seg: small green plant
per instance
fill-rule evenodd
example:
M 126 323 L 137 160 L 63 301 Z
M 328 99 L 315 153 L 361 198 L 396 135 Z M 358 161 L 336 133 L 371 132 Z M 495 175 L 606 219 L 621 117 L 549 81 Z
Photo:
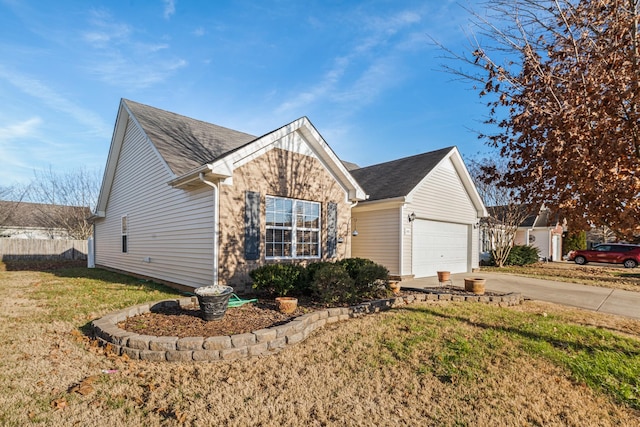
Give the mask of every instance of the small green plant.
M 268 264 L 257 268 L 250 272 L 250 276 L 253 281 L 252 287 L 257 290 L 265 292 L 272 295 L 282 296 L 286 295 L 298 287 L 304 277 L 304 268 L 298 265 L 292 264 Z

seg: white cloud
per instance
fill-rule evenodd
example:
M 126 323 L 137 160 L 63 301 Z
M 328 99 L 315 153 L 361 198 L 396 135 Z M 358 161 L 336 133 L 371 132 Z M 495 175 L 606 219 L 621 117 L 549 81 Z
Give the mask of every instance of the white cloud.
M 192 34 L 197 37 L 201 37 L 205 35 L 205 29 L 202 27 L 198 27 L 192 31 Z
M 175 12 L 175 4 L 174 0 L 164 0 L 165 5 L 164 10 L 164 17 L 165 19 L 169 19 Z
M 0 141 L 7 141 L 13 139 L 28 137 L 34 134 L 37 129 L 42 122 L 41 118 L 36 116 L 26 120 L 13 124 L 4 127 L 0 127 Z
M 142 89 L 162 82 L 169 78 L 175 71 L 188 65 L 187 60 L 169 55 L 171 47 L 166 41 L 158 42 L 147 42 L 136 39 L 137 35 L 142 32 L 126 24 L 115 21 L 109 13 L 103 10 L 92 11 L 89 23 L 91 28 L 83 33 L 83 40 L 91 46 L 91 54 L 86 57 L 86 68 L 101 80 L 115 86 L 124 87 L 131 90 Z M 175 7 L 171 1 L 169 6 Z
M 310 104 L 323 101 L 332 102 L 339 105 L 345 114 L 355 111 L 372 102 L 383 92 L 397 83 L 404 75 L 397 69 L 402 66 L 397 51 L 415 47 L 415 31 L 407 31 L 422 21 L 422 11 L 402 11 L 394 15 L 389 17 L 373 16 L 359 17 L 364 24 L 360 36 L 356 37 L 354 45 L 346 54 L 334 59 L 332 66 L 322 77 L 318 83 L 290 97 L 275 109 L 279 113 L 288 113 L 302 109 L 308 110 Z
M 104 135 L 110 133 L 110 128 L 105 124 L 100 116 L 75 104 L 49 87 L 41 81 L 21 74 L 9 71 L 0 66 L 0 78 L 7 81 L 23 92 L 41 101 L 50 108 L 63 113 L 69 116 L 78 122 L 88 127 L 97 135 Z
M 166 54 L 172 47 L 165 41 L 159 42 L 153 41 L 149 42 L 136 39 L 137 31 L 129 25 L 115 21 L 109 12 L 102 10 L 92 12 L 90 21 L 91 29 L 84 32 L 83 40 L 93 48 L 90 55 L 86 58 L 88 62 L 84 67 L 101 80 L 112 85 L 134 90 L 146 88 L 162 82 L 171 76 L 175 71 L 188 65 L 187 60 Z M 174 3 L 169 1 L 166 10 L 175 10 Z

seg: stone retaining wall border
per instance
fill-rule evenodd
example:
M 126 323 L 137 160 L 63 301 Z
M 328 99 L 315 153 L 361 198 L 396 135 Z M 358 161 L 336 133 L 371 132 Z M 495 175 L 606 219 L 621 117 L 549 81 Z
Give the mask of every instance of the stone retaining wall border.
M 196 296 L 142 304 L 116 311 L 92 322 L 93 335 L 101 345 L 106 346 L 117 355 L 126 355 L 130 358 L 153 361 L 205 361 L 228 360 L 271 354 L 286 347 L 303 341 L 314 331 L 328 324 L 359 317 L 416 302 L 441 301 L 455 301 L 478 302 L 503 306 L 522 304 L 523 298 L 519 293 L 485 296 L 459 295 L 416 288 L 403 288 L 404 291 L 416 292 L 413 294 L 366 302 L 351 307 L 333 308 L 308 313 L 294 318 L 288 323 L 247 333 L 228 336 L 178 338 L 174 337 L 141 335 L 121 329 L 117 325 L 130 317 L 156 311 L 164 307 L 187 307 L 198 304 Z

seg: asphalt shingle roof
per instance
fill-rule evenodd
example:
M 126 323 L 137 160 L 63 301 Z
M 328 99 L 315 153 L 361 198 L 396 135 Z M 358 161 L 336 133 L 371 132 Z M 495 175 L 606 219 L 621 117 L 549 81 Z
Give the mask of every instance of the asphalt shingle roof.
M 386 199 L 405 196 L 409 194 L 430 171 L 455 147 L 448 147 L 442 149 L 370 166 L 349 171 L 369 196 L 369 201 Z
M 0 227 L 19 227 L 50 228 L 52 225 L 52 219 L 60 218 L 60 211 L 65 212 L 75 211 L 77 215 L 86 217 L 88 218 L 91 214 L 89 207 L 81 207 L 62 205 L 54 205 L 26 202 L 0 201 Z
M 180 176 L 190 171 L 206 164 L 256 139 L 255 136 L 177 114 L 125 99 L 123 101 L 132 113 L 174 174 Z

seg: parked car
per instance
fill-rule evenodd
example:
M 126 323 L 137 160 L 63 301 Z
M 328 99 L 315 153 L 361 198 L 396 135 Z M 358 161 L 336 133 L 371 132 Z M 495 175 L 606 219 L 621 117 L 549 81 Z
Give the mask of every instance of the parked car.
M 593 247 L 591 250 L 577 250 L 569 252 L 568 257 L 568 261 L 574 261 L 576 264 L 583 265 L 589 262 L 609 263 L 622 264 L 627 268 L 636 268 L 640 263 L 640 246 L 636 245 L 622 244 L 601 244 Z

